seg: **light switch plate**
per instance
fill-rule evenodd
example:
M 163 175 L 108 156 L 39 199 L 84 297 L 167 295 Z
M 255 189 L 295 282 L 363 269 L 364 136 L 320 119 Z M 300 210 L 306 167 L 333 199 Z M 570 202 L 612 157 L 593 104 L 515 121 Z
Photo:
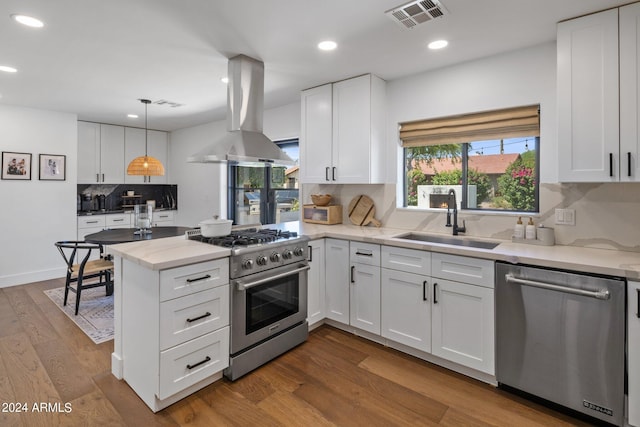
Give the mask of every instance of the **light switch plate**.
M 560 225 L 570 225 L 575 226 L 575 209 L 555 209 L 555 224 Z

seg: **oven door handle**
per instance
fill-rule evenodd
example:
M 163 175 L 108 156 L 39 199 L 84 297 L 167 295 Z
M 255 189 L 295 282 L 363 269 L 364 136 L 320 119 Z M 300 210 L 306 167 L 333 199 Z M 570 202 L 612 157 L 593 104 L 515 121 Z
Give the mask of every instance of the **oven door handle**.
M 296 274 L 306 271 L 310 269 L 310 265 L 304 265 L 296 268 L 292 270 L 287 271 L 277 274 L 268 276 L 261 279 L 246 282 L 239 280 L 235 280 L 233 281 L 238 291 L 244 291 L 253 287 L 275 280 Z

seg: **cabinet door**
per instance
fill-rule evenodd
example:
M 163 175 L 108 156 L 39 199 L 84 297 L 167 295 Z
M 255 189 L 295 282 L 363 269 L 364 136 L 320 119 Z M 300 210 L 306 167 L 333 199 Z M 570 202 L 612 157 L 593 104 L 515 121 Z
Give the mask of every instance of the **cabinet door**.
M 100 124 L 100 172 L 101 182 L 112 184 L 120 184 L 124 182 L 125 169 L 124 160 L 125 145 L 124 144 L 124 127 L 120 126 Z
M 124 182 L 128 184 L 141 184 L 147 181 L 144 176 L 130 175 L 126 174 L 126 168 L 134 158 L 144 155 L 145 151 L 145 129 L 131 128 L 128 127 L 124 129 L 125 134 L 125 171 Z
M 301 117 L 300 156 L 300 183 L 325 183 L 332 180 L 332 161 L 331 157 L 332 135 L 332 84 L 322 86 L 303 91 L 301 97 Z
M 325 312 L 327 318 L 341 322 L 345 324 L 349 324 L 349 299 L 350 295 L 349 286 L 349 241 L 333 239 L 325 239 L 326 286 L 325 299 Z
M 147 177 L 147 182 L 155 184 L 167 184 L 168 180 L 167 178 L 168 172 L 168 135 L 166 132 L 150 130 L 148 136 L 148 155 L 158 159 L 163 165 L 165 169 L 165 175 L 159 176 Z
M 338 82 L 333 85 L 333 143 L 332 156 L 335 169 L 335 180 L 340 183 L 370 183 L 371 153 L 371 74 Z
M 323 239 L 320 239 L 309 242 L 309 263 L 310 269 L 308 275 L 308 312 L 307 319 L 310 326 L 324 319 L 325 317 L 325 243 Z
M 640 61 L 640 2 L 619 8 L 620 42 L 620 148 L 621 162 L 620 181 L 640 181 L 640 176 L 640 106 L 640 69 L 638 61 Z
M 405 345 L 427 352 L 431 352 L 431 305 L 430 279 L 426 276 L 382 268 L 381 273 L 381 336 Z
M 493 375 L 495 371 L 494 340 L 494 293 L 493 289 L 440 279 L 433 279 L 432 322 L 432 353 L 437 356 L 486 373 Z
M 100 124 L 93 123 L 78 121 L 78 135 L 77 182 L 80 184 L 89 184 L 98 183 L 100 178 Z
M 630 425 L 636 426 L 640 426 L 640 283 L 630 281 L 628 284 L 628 294 L 627 298 L 628 304 L 628 359 L 628 406 L 629 410 L 628 421 Z
M 351 267 L 350 308 L 350 325 L 375 334 L 380 335 L 381 331 L 381 319 L 380 306 L 381 302 L 380 287 L 380 267 L 373 265 L 354 263 Z
M 619 140 L 618 9 L 613 9 L 558 24 L 557 45 L 558 87 L 558 130 L 559 178 L 560 182 L 610 182 L 619 180 L 620 153 Z

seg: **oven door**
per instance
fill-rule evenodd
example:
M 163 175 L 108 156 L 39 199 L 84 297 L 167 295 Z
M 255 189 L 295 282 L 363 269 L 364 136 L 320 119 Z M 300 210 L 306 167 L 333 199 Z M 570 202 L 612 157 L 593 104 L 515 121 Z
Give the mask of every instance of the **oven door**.
M 305 321 L 307 314 L 307 289 L 308 271 L 310 267 L 306 264 L 294 264 L 236 279 L 231 281 L 232 290 L 231 313 L 231 355 L 235 354 L 282 332 L 295 325 Z

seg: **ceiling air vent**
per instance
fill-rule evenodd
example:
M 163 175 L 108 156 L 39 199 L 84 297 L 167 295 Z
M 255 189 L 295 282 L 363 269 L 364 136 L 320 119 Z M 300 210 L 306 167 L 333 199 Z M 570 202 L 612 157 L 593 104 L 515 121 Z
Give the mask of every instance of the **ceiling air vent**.
M 448 12 L 440 2 L 436 0 L 417 0 L 394 8 L 385 12 L 392 20 L 400 25 L 404 28 L 412 28 L 418 25 L 443 16 L 448 13 Z
M 186 104 L 183 104 L 166 100 L 165 99 L 162 99 L 155 101 L 152 103 L 159 105 L 165 105 L 173 108 L 178 107 L 184 106 Z

